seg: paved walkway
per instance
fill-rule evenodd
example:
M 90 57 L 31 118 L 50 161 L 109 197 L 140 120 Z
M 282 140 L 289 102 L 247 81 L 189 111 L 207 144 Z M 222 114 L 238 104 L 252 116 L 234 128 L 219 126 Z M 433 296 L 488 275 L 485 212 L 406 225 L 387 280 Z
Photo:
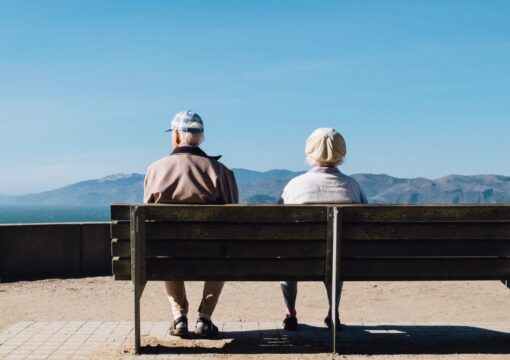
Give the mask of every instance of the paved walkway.
M 383 354 L 510 354 L 510 324 L 459 324 L 443 323 L 441 324 L 401 324 L 393 325 L 371 324 L 355 324 L 345 327 L 340 333 L 340 353 L 345 354 L 364 354 L 368 355 Z M 223 332 L 219 339 L 212 340 L 176 338 L 168 335 L 168 323 L 160 322 L 143 322 L 142 327 L 142 342 L 145 352 L 150 357 L 176 359 L 199 359 L 206 354 L 328 354 L 330 345 L 329 332 L 322 324 L 301 324 L 299 332 L 291 332 L 283 330 L 280 323 L 267 323 L 229 322 L 217 324 Z M 73 322 L 19 322 L 9 327 L 0 333 L 0 359 L 66 359 L 119 358 L 130 357 L 133 350 L 133 322 L 93 322 L 75 321 Z

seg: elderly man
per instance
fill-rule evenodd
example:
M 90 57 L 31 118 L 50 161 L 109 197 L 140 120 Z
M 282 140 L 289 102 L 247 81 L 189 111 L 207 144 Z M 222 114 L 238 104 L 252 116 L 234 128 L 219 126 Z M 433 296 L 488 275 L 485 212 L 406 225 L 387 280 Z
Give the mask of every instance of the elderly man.
M 291 179 L 284 189 L 280 202 L 286 204 L 339 203 L 367 203 L 366 197 L 357 181 L 353 178 L 342 173 L 336 168 L 342 164 L 347 151 L 345 141 L 342 135 L 332 128 L 317 128 L 307 139 L 305 148 L 306 160 L 312 168 L 306 173 Z M 295 307 L 297 292 L 297 281 L 281 281 L 281 287 L 287 309 L 287 313 L 283 322 L 284 330 L 297 330 L 298 326 Z M 338 309 L 343 282 L 339 282 L 336 307 Z M 329 311 L 324 321 L 329 328 L 332 324 Z M 331 307 L 331 292 L 326 283 L 329 302 Z M 336 320 L 338 327 L 341 323 L 338 317 Z
M 149 203 L 210 204 L 226 204 L 238 202 L 238 190 L 233 172 L 218 161 L 221 156 L 209 156 L 198 146 L 204 141 L 204 126 L 201 117 L 190 110 L 176 114 L 171 123 L 171 128 L 167 130 L 172 132 L 172 142 L 173 152 L 150 165 L 147 171 L 144 184 L 144 202 Z M 219 281 L 205 281 L 202 300 L 198 310 L 198 317 L 195 329 L 196 334 L 203 337 L 212 337 L 218 335 L 218 328 L 212 323 L 211 318 L 224 284 Z M 188 304 L 185 288 L 183 281 L 164 281 L 174 320 L 169 334 L 184 337 L 188 334 Z

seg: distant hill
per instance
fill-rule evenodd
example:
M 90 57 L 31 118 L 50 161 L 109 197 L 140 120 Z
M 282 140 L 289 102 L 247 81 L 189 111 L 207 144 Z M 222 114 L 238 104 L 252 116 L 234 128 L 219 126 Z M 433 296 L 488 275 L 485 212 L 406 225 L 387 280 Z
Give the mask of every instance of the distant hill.
M 470 203 L 474 204 L 491 203 L 510 203 L 510 177 L 497 175 L 475 175 L 471 176 L 451 175 L 434 180 L 423 178 L 415 178 L 411 179 L 397 178 L 386 175 L 359 174 L 352 176 L 358 181 L 365 192 L 371 203 L 408 204 L 455 204 Z
M 246 203 L 250 203 L 273 204 L 277 202 L 281 194 L 283 189 L 290 179 L 304 172 L 294 172 L 287 170 L 273 170 L 261 172 L 243 169 L 233 169 L 239 189 L 241 202 Z
M 382 174 L 354 174 L 353 177 L 358 181 L 368 197 L 370 203 L 405 204 L 417 204 L 510 203 L 510 177 L 497 175 L 480 175 L 468 176 L 452 175 L 433 180 L 422 178 L 397 178 Z M 0 205 L 63 205 L 86 206 L 106 206 L 114 202 L 141 202 L 143 191 L 143 174 L 117 174 L 108 176 L 101 179 L 83 181 L 50 191 L 20 196 L 0 196 Z M 285 170 L 273 170 L 261 172 L 244 169 L 234 169 L 240 192 L 241 203 L 276 203 L 286 183 L 292 178 L 302 173 Z
M 143 185 L 144 175 L 132 173 L 134 174 L 118 174 L 112 175 L 96 180 L 88 180 L 69 185 L 58 189 L 34 194 L 30 194 L 17 197 L 16 205 L 64 205 L 87 206 L 103 206 L 111 204 L 113 202 L 141 202 L 143 199 Z

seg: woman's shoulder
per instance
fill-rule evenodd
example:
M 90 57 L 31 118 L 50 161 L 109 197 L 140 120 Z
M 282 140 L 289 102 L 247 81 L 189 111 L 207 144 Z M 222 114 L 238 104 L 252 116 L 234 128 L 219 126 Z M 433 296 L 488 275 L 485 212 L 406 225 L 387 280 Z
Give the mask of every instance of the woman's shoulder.
M 289 181 L 284 188 L 284 193 L 303 191 L 310 188 L 316 186 L 316 184 L 313 180 L 313 174 L 308 173 L 304 173 L 295 177 L 290 180 Z
M 344 181 L 352 186 L 357 187 L 359 188 L 360 186 L 358 182 L 354 177 L 347 175 L 343 173 L 341 173 L 342 179 Z
M 290 180 L 289 181 L 286 186 L 304 186 L 309 185 L 314 183 L 314 176 L 315 174 L 307 172 L 304 173 L 299 175 L 295 177 Z

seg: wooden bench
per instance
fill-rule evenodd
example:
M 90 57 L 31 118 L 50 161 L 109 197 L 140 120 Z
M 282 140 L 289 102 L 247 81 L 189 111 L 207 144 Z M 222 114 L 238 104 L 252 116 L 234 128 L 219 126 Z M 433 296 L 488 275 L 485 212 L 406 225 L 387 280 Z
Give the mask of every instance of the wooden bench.
M 281 280 L 324 281 L 331 284 L 333 299 L 338 281 L 467 280 L 510 280 L 510 205 L 479 205 L 423 206 L 399 205 L 276 205 L 262 206 L 234 205 L 174 205 L 112 204 L 111 209 L 112 263 L 115 280 L 132 280 L 135 288 L 135 351 L 140 352 L 140 299 L 147 280 L 167 280 L 277 281 Z M 337 332 L 333 325 L 332 334 L 332 350 L 337 351 Z M 228 306 L 228 299 L 223 299 L 224 306 Z M 334 308 L 331 317 L 336 318 Z

